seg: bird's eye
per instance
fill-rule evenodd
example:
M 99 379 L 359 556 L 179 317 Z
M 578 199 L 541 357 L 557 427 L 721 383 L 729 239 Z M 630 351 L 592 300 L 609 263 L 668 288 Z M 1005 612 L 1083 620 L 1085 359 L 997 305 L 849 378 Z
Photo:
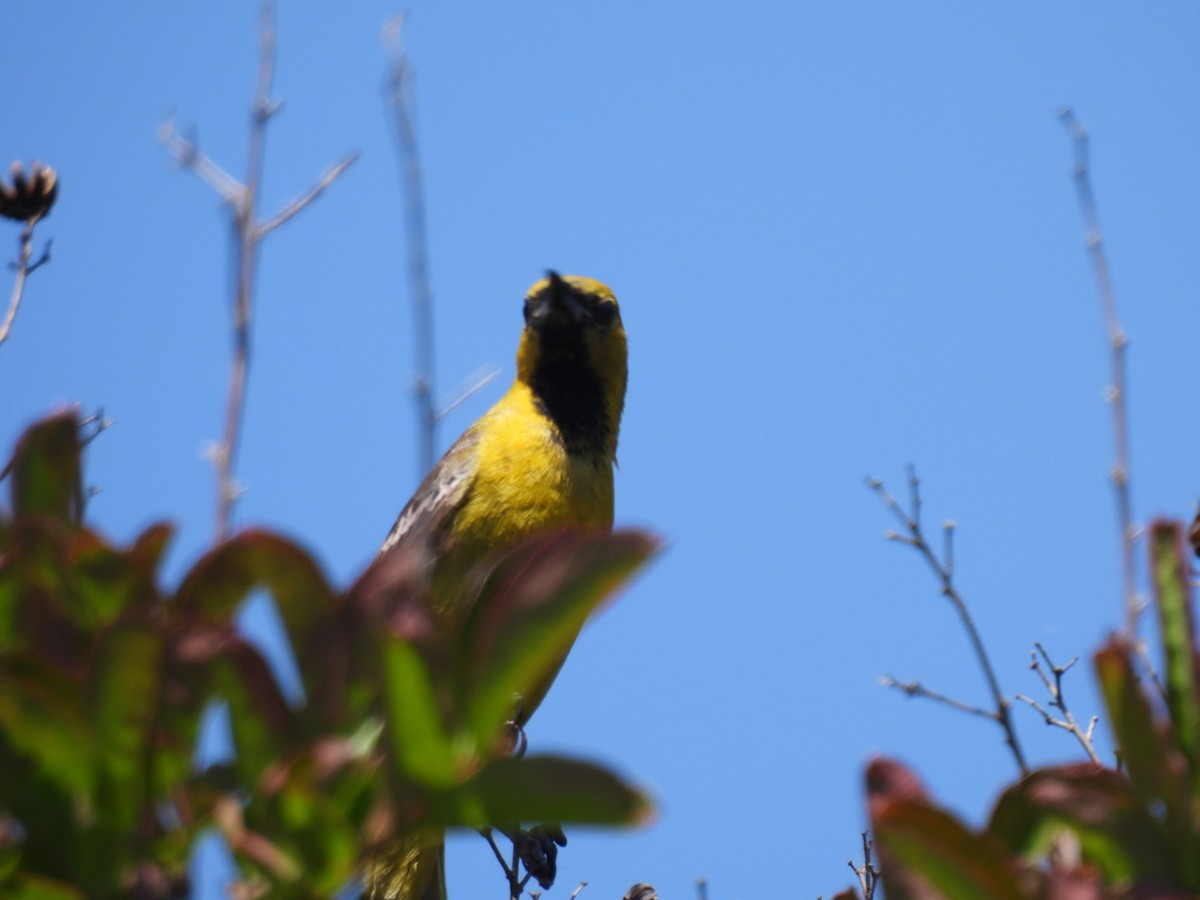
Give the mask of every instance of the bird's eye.
M 601 303 L 594 307 L 592 311 L 592 316 L 595 322 L 602 327 L 606 327 L 611 324 L 616 316 L 617 311 L 617 307 L 615 303 L 608 302 Z

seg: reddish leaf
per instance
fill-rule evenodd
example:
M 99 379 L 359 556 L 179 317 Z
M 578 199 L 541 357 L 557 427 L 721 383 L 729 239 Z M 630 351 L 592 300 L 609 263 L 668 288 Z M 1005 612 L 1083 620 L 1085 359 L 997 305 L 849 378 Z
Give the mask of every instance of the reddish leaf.
M 264 530 L 250 529 L 238 534 L 206 553 L 189 571 L 178 589 L 176 601 L 182 611 L 220 620 L 231 618 L 246 597 L 257 587 L 269 590 L 289 628 L 305 632 L 333 605 L 333 594 L 318 564 L 302 547 L 281 536 Z
M 1176 869 L 1170 858 L 1162 828 L 1149 813 L 1124 775 L 1088 762 L 1038 770 L 1007 789 L 996 804 L 987 831 L 1004 843 L 1010 853 L 1032 862 L 1042 859 L 1062 829 L 1068 828 L 1078 837 L 1083 859 L 1095 863 L 1110 883 L 1130 880 L 1168 882 L 1176 878 Z
M 1001 845 L 988 836 L 974 834 L 954 817 L 926 801 L 923 787 L 909 768 L 893 760 L 877 759 L 869 765 L 867 773 L 868 804 L 881 861 L 884 886 L 889 900 L 931 900 L 936 897 L 969 897 L 975 900 L 1020 900 L 1022 894 L 1009 868 Z
M 338 614 L 338 601 L 315 560 L 303 549 L 286 538 L 263 530 L 247 530 L 212 549 L 195 564 L 185 577 L 177 592 L 174 613 L 187 621 L 228 622 L 251 592 L 261 588 L 269 591 L 286 629 L 291 646 L 299 659 L 312 661 L 314 650 L 323 646 L 329 636 L 328 625 Z M 321 681 L 324 671 L 301 666 L 306 696 L 321 691 Z
M 72 523 L 78 522 L 82 508 L 81 471 L 79 425 L 76 411 L 72 409 L 52 414 L 28 428 L 19 440 L 11 462 L 11 473 L 13 510 L 16 517 L 45 516 Z

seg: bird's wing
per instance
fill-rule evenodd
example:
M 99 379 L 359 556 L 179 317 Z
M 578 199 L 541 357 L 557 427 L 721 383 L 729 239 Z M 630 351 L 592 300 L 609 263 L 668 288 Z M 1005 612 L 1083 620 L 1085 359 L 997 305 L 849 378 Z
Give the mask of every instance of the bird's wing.
M 469 493 L 477 467 L 480 430 L 477 425 L 469 429 L 456 441 L 428 474 L 399 515 L 380 550 L 381 555 L 411 536 L 421 535 L 427 540 L 438 533 L 444 532 L 453 516 L 464 503 Z

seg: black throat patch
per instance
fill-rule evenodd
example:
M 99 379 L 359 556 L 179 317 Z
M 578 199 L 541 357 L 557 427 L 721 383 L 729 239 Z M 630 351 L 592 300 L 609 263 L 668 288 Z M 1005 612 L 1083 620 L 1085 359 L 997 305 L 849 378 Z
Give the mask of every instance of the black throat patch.
M 546 328 L 541 335 L 542 348 L 530 385 L 539 407 L 557 426 L 564 448 L 572 456 L 602 456 L 608 451 L 611 441 L 611 424 L 608 416 L 602 379 L 590 362 L 581 335 L 572 329 Z

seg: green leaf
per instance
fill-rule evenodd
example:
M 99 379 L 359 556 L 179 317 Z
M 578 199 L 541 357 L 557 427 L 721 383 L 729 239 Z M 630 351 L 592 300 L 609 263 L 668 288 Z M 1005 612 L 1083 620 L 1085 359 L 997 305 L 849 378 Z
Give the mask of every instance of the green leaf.
M 974 835 L 950 814 L 922 800 L 892 802 L 874 821 L 875 836 L 883 849 L 907 868 L 916 872 L 946 897 L 979 900 L 1022 900 L 1023 895 L 1009 870 L 1002 846 L 988 835 Z M 888 879 L 888 869 L 884 867 L 885 885 Z
M 72 523 L 79 521 L 82 505 L 81 446 L 79 436 L 77 414 L 73 409 L 50 415 L 27 429 L 18 442 L 11 464 L 13 508 L 15 516 L 46 516 Z
M 1062 831 L 1069 830 L 1077 836 L 1084 861 L 1096 864 L 1109 883 L 1136 880 L 1164 883 L 1175 877 L 1176 868 L 1169 855 L 1162 827 L 1148 812 L 1125 775 L 1088 762 L 1037 770 L 1009 787 L 998 800 L 986 831 L 1004 844 L 1008 852 L 1036 865 Z
M 85 900 L 85 893 L 59 881 L 31 875 L 24 875 L 2 885 L 4 897 L 8 900 Z
M 1195 634 L 1188 576 L 1190 566 L 1185 555 L 1182 526 L 1178 522 L 1159 519 L 1152 524 L 1150 545 L 1151 567 L 1164 647 L 1164 663 L 1168 710 L 1181 749 L 1191 765 L 1193 795 L 1200 798 L 1200 698 L 1197 687 Z
M 0 692 L 0 733 L 16 750 L 30 758 L 47 777 L 64 791 L 81 796 L 91 796 L 95 782 L 95 741 L 83 708 L 83 692 L 78 684 L 54 667 L 22 654 L 11 654 L 0 658 L 0 682 L 4 687 Z M 0 799 L 10 798 L 9 789 L 20 790 L 23 786 L 11 783 L 0 788 Z
M 121 831 L 132 832 L 141 821 L 144 803 L 153 803 L 156 798 L 146 796 L 150 752 L 160 693 L 163 639 L 148 628 L 131 625 L 119 625 L 105 635 L 97 650 L 97 660 L 91 676 L 91 720 L 98 739 L 105 784 L 100 803 L 105 818 Z
M 453 745 L 443 726 L 432 677 L 417 648 L 407 641 L 388 635 L 382 637 L 384 688 L 388 729 L 394 762 L 399 768 L 398 774 L 402 781 L 414 781 L 428 786 L 445 787 L 455 780 L 456 760 Z
M 464 626 L 459 651 L 465 667 L 462 678 L 468 725 L 479 748 L 492 749 L 510 719 L 527 720 L 542 700 L 588 616 L 630 578 L 659 549 L 658 539 L 638 531 L 599 532 L 567 531 L 526 541 L 502 556 L 490 572 Z
M 503 758 L 489 764 L 470 780 L 435 797 L 430 817 L 424 824 L 484 828 L 490 825 L 549 821 L 611 826 L 631 826 L 645 824 L 654 813 L 653 804 L 645 794 L 608 769 L 593 763 L 554 756 L 533 756 L 519 759 Z
M 229 704 L 231 727 L 236 754 L 234 767 L 246 785 L 254 785 L 263 771 L 282 753 L 287 752 L 299 737 L 296 733 L 296 717 L 280 690 L 267 662 L 254 646 L 236 634 L 229 634 L 223 642 L 220 654 L 212 663 L 215 690 Z
M 1149 702 L 1140 688 L 1133 668 L 1129 645 L 1113 635 L 1095 656 L 1095 666 L 1109 717 L 1124 764 L 1134 789 L 1144 806 L 1162 820 L 1164 830 L 1183 879 L 1191 888 L 1200 889 L 1200 845 L 1190 815 L 1188 772 L 1187 762 L 1165 723 L 1157 723 Z

